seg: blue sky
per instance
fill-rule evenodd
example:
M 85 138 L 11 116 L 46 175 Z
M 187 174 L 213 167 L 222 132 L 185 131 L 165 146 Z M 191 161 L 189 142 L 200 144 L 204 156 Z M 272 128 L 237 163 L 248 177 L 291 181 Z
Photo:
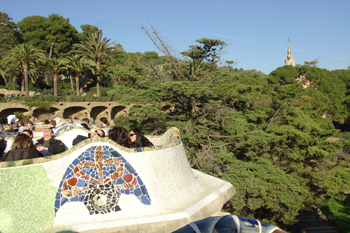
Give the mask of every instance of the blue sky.
M 7 13 L 16 23 L 27 16 L 38 15 L 46 17 L 54 13 L 70 19 L 70 23 L 79 31 L 82 24 L 90 24 L 99 27 L 106 37 L 121 44 L 127 52 L 137 52 L 154 51 L 159 52 L 139 27 L 140 22 L 147 26 L 149 21 L 168 41 L 180 57 L 180 52 L 187 50 L 189 45 L 196 44 L 195 40 L 202 38 L 221 39 L 227 43 L 226 54 L 222 56 L 222 61 L 230 60 L 241 61 L 235 66 L 238 68 L 259 70 L 267 74 L 276 68 L 284 65 L 284 59 L 287 55 L 288 37 L 290 41 L 292 54 L 297 64 L 302 64 L 306 61 L 319 60 L 319 67 L 330 70 L 347 68 L 350 64 L 350 0 L 342 0 L 242 0 L 238 1 L 218 0 L 131 0 L 127 1 L 113 0 L 86 1 L 74 0 L 49 1 L 45 0 L 16 0 L 10 1 L 0 0 L 0 11 Z

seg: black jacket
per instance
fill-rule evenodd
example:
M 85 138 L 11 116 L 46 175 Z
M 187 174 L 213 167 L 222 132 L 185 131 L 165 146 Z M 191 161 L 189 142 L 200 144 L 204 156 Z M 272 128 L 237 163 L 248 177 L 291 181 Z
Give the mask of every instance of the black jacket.
M 74 146 L 85 140 L 89 138 L 89 137 L 84 136 L 80 135 L 79 135 L 73 140 L 72 145 Z
M 147 147 L 151 147 L 154 146 L 152 142 L 150 142 L 147 138 L 143 136 L 142 140 L 141 141 L 141 145 L 138 145 L 134 142 L 133 144 L 132 142 L 130 148 Z
M 49 146 L 48 147 L 48 151 L 50 151 L 53 155 L 58 154 L 65 151 L 67 147 L 66 146 L 63 142 L 52 137 L 50 140 Z M 42 138 L 36 141 L 38 142 L 34 145 L 37 146 L 42 146 L 44 139 Z
M 16 149 L 8 151 L 0 160 L 1 161 L 13 161 L 26 159 L 30 159 L 34 158 L 43 157 L 43 156 L 39 151 L 34 148 L 29 148 L 27 149 Z

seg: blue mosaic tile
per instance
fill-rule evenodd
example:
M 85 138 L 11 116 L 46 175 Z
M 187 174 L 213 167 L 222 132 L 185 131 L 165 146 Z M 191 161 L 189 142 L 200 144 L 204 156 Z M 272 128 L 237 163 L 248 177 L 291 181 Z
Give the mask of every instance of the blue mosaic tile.
M 130 192 L 127 188 L 124 193 L 127 195 L 129 195 Z
M 67 175 L 66 174 L 65 179 L 68 179 L 72 177 L 74 175 L 71 173 Z
M 132 167 L 127 161 L 124 166 L 125 166 L 125 167 L 129 172 L 130 173 L 134 173 L 135 171 L 133 167 Z
M 143 204 L 150 205 L 151 203 L 147 197 L 143 196 L 141 196 L 141 201 Z
M 86 181 L 79 179 L 78 180 L 77 185 L 78 187 L 82 187 L 86 186 L 85 183 Z
M 136 152 L 140 152 L 144 151 L 144 148 L 142 147 L 138 148 L 135 148 L 134 151 Z
M 56 209 L 60 208 L 60 204 L 61 200 L 56 200 L 55 203 L 55 207 Z
M 137 177 L 138 183 L 139 185 L 143 185 L 143 183 L 141 179 L 139 178 L 141 177 Z
M 76 197 L 72 197 L 70 200 L 71 202 L 76 201 L 78 201 L 78 196 L 74 196 Z
M 142 192 L 144 195 L 148 194 L 146 187 L 143 185 L 140 186 Z
M 68 199 L 64 197 L 62 197 L 61 200 L 61 206 L 66 203 L 69 199 Z
M 138 188 L 134 190 L 134 194 L 137 196 L 140 196 L 141 195 L 141 191 L 140 188 Z
M 71 174 L 72 168 L 71 170 L 68 166 L 66 173 L 64 173 L 63 177 L 66 177 L 70 172 Z
M 79 200 L 77 201 L 82 202 L 84 200 L 85 196 L 86 195 L 79 195 Z
M 111 150 L 111 155 L 114 157 L 121 157 L 121 156 L 118 152 L 113 150 L 112 152 Z

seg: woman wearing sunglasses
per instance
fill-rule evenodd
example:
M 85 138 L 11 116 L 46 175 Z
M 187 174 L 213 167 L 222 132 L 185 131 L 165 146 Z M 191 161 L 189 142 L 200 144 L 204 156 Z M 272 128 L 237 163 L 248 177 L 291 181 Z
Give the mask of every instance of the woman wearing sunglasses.
M 154 146 L 143 134 L 141 130 L 141 129 L 136 128 L 129 131 L 130 140 L 131 140 L 130 148 L 147 147 Z

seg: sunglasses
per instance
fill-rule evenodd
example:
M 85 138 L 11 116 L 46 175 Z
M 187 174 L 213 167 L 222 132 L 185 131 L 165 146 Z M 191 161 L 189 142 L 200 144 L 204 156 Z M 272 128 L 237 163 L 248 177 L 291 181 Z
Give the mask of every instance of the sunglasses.
M 96 133 L 100 138 L 101 136 L 97 130 L 95 130 Z
M 137 134 L 130 134 L 130 138 L 131 137 L 135 135 Z

